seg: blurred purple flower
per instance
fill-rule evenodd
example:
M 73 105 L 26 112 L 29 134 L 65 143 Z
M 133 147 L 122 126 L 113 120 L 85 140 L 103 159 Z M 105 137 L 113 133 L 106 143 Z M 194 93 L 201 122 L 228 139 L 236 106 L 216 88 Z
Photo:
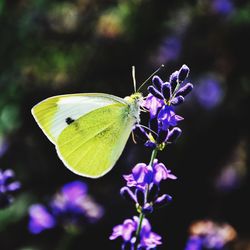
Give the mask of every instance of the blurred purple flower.
M 139 221 L 138 217 L 134 216 L 133 219 L 128 219 L 123 222 L 123 224 L 115 226 L 113 229 L 113 232 L 109 239 L 113 240 L 119 237 L 122 237 L 124 241 L 124 245 L 128 244 L 133 246 L 135 243 L 135 233 L 137 229 Z M 158 246 L 162 244 L 161 240 L 161 236 L 151 231 L 151 226 L 148 220 L 144 218 L 142 222 L 142 228 L 140 234 L 140 241 L 138 245 L 139 249 L 143 248 L 144 249 L 153 249 Z
M 2 171 L 0 168 L 0 208 L 3 208 L 9 205 L 13 200 L 13 193 L 20 189 L 21 184 L 17 181 L 14 181 L 14 174 L 13 170 L 9 169 Z
M 187 244 L 185 250 L 200 250 L 204 249 L 219 250 L 224 250 L 227 243 L 235 239 L 236 237 L 236 232 L 233 227 L 228 224 L 224 223 L 218 223 L 208 220 L 203 220 L 205 221 L 200 221 L 193 223 L 190 227 L 190 232 L 191 234 L 187 242 Z
M 78 181 L 74 181 L 67 184 L 62 187 L 61 191 L 55 196 L 50 205 L 54 214 L 59 218 L 63 220 L 66 224 L 70 223 L 76 224 L 80 221 L 85 220 L 88 222 L 95 222 L 102 217 L 104 212 L 102 207 L 96 204 L 93 200 L 87 193 L 87 187 L 85 183 Z
M 56 194 L 48 206 L 47 211 L 43 206 L 43 210 L 41 206 L 32 214 L 30 213 L 30 230 L 32 234 L 36 228 L 36 226 L 41 224 L 39 213 L 43 221 L 42 227 L 45 229 L 51 228 L 52 220 L 53 219 L 53 224 L 59 224 L 66 228 L 73 227 L 78 228 L 87 223 L 93 223 L 97 221 L 102 217 L 104 212 L 103 208 L 94 201 L 87 193 L 87 187 L 85 183 L 78 181 L 74 181 L 64 185 L 61 189 L 61 191 Z M 37 233 L 39 233 L 42 231 L 38 226 Z M 48 224 L 46 228 L 46 223 Z M 33 228 L 31 226 L 34 225 Z M 31 229 L 35 228 L 34 230 Z
M 227 14 L 231 13 L 234 9 L 234 8 L 233 4 L 231 0 L 212 0 L 211 3 L 212 8 L 214 12 L 218 13 L 224 15 L 222 14 Z
M 180 38 L 178 36 L 174 36 L 174 35 L 165 38 L 157 50 L 155 55 L 153 57 L 153 62 L 158 65 L 163 63 L 164 64 L 172 61 L 176 61 L 179 58 L 182 47 L 182 43 Z
M 42 232 L 44 230 L 49 229 L 54 227 L 56 223 L 54 218 L 47 210 L 45 206 L 38 204 L 33 204 L 29 209 L 29 214 L 30 218 L 29 225 L 29 231 L 34 234 L 38 234 Z
M 195 95 L 200 105 L 207 109 L 211 109 L 217 106 L 221 103 L 224 96 L 224 93 L 220 83 L 218 79 L 214 76 L 207 76 L 199 80 L 200 84 L 196 87 L 195 91 Z
M 193 236 L 189 238 L 186 245 L 185 250 L 202 250 L 202 240 L 201 238 L 196 236 Z

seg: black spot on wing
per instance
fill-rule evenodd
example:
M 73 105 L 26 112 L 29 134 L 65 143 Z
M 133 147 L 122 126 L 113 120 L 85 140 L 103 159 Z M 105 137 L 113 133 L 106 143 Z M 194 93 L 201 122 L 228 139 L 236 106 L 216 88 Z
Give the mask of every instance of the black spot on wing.
M 65 120 L 65 122 L 69 125 L 75 121 L 75 120 L 70 117 L 67 117 Z

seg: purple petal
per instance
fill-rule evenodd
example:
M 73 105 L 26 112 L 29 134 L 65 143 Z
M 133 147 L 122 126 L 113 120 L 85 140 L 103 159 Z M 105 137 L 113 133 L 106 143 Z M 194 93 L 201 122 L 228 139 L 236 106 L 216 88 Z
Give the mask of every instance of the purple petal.
M 6 180 L 15 176 L 14 171 L 10 169 L 8 169 L 4 171 L 3 174 L 3 175 Z
M 154 202 L 157 207 L 161 207 L 167 204 L 172 201 L 172 197 L 169 195 L 167 194 L 165 194 L 161 196 L 156 199 L 155 202 Z
M 168 175 L 168 171 L 166 167 L 165 167 L 163 163 L 158 163 L 160 164 L 156 164 L 154 167 L 154 171 L 155 173 L 154 177 L 154 181 L 157 185 L 158 184 L 162 181 L 160 180 L 164 180 L 167 179 Z
M 150 233 L 151 229 L 151 226 L 149 222 L 146 218 L 144 218 L 142 224 L 141 237 L 142 237 L 147 234 Z
M 176 127 L 174 127 L 169 133 L 167 138 L 167 142 L 172 143 L 174 143 L 180 135 L 181 135 L 182 131 L 180 128 Z
M 121 187 L 120 193 L 124 198 L 130 201 L 136 202 L 136 197 L 132 191 L 127 187 L 123 187 L 122 189 Z
M 151 117 L 155 117 L 157 113 L 158 109 L 162 107 L 164 103 L 164 101 L 159 99 L 155 97 L 151 94 L 149 94 L 146 99 L 143 103 L 142 106 L 143 106 L 149 110 Z
M 15 191 L 19 189 L 20 189 L 21 185 L 21 183 L 17 181 L 15 182 L 14 182 L 10 184 L 7 186 L 7 190 L 11 192 L 11 191 Z
M 148 249 L 156 248 L 157 246 L 162 244 L 161 240 L 161 236 L 160 236 L 157 234 L 153 232 L 151 232 L 148 236 L 148 237 L 142 239 L 142 246 L 146 247 Z
M 36 205 L 32 205 L 29 210 L 30 219 L 29 224 L 29 229 L 31 233 L 36 234 L 37 234 L 46 229 L 53 228 L 55 225 L 55 221 L 53 217 L 47 210 L 44 206 L 39 204 L 34 204 Z
M 123 177 L 127 182 L 127 186 L 130 187 L 136 186 L 136 182 L 137 183 L 134 178 L 132 174 L 128 174 L 130 175 L 123 175 Z
M 75 201 L 80 197 L 84 196 L 86 194 L 87 190 L 87 185 L 84 183 L 80 181 L 74 181 L 64 185 L 61 191 L 62 194 L 67 200 L 71 201 Z
M 129 241 L 131 238 L 132 233 L 136 230 L 136 227 L 134 221 L 130 220 L 132 219 L 128 219 L 124 221 L 123 225 L 123 229 L 122 236 L 125 241 Z
M 137 226 L 137 225 L 135 221 L 130 219 L 126 219 L 123 223 L 122 225 L 118 225 L 113 228 L 113 232 L 111 236 L 108 238 L 111 240 L 113 240 L 120 236 L 125 240 L 123 241 L 130 241 L 131 239 L 132 233 L 136 230 Z
M 123 226 L 122 225 L 118 225 L 114 227 L 113 230 L 112 235 L 108 238 L 111 240 L 113 240 L 122 235 Z

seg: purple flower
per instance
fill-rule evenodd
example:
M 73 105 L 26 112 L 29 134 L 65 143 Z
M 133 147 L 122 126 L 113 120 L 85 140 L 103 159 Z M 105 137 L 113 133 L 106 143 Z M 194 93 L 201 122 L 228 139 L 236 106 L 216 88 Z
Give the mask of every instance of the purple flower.
M 162 180 L 170 179 L 174 180 L 178 178 L 175 175 L 171 174 L 171 170 L 168 170 L 163 163 L 158 163 L 158 161 L 159 160 L 155 159 L 153 164 L 154 174 L 154 182 L 155 184 L 159 184 Z
M 38 204 L 33 204 L 29 209 L 29 214 L 30 218 L 29 225 L 29 231 L 34 234 L 38 234 L 44 230 L 52 228 L 55 226 L 56 222 L 54 218 L 48 211 L 45 206 Z
M 121 236 L 125 242 L 130 241 L 132 237 L 132 233 L 135 231 L 136 231 L 137 226 L 136 222 L 131 219 L 126 219 L 123 223 L 122 225 L 118 225 L 113 228 L 113 232 L 109 239 L 112 240 L 116 239 L 116 238 Z
M 144 163 L 140 163 L 135 166 L 132 170 L 132 174 L 126 175 L 123 176 L 126 181 L 127 181 L 127 186 L 130 187 L 136 187 L 141 189 L 145 189 L 148 185 L 154 184 L 159 185 L 162 180 L 166 180 L 167 178 L 171 179 L 175 179 L 177 178 L 175 175 L 171 174 L 171 171 L 167 169 L 163 163 L 158 163 L 158 160 L 154 160 L 153 166 L 147 165 Z
M 167 130 L 170 126 L 176 126 L 178 122 L 184 119 L 184 118 L 180 116 L 175 114 L 174 110 L 171 106 L 165 105 L 164 105 L 162 109 L 160 111 L 158 115 L 158 119 L 159 119 L 161 125 L 161 129 L 163 130 Z
M 3 208 L 9 205 L 13 200 L 13 193 L 20 189 L 21 184 L 17 181 L 14 181 L 14 172 L 10 169 L 3 171 L 0 168 L 0 208 Z
M 156 98 L 156 97 L 151 94 L 149 94 L 146 99 L 143 103 L 142 106 L 143 106 L 149 110 L 151 118 L 155 117 L 157 113 L 158 109 L 162 107 L 164 103 L 165 102 L 161 99 Z
M 109 239 L 113 240 L 119 237 L 122 237 L 125 242 L 125 244 L 128 243 L 132 245 L 135 243 L 135 233 L 137 229 L 139 221 L 138 217 L 134 216 L 133 219 L 128 219 L 123 222 L 123 224 L 116 226 L 113 228 L 113 232 Z M 162 244 L 161 240 L 161 236 L 151 231 L 151 226 L 148 220 L 144 218 L 142 222 L 142 226 L 140 234 L 140 241 L 138 245 L 139 248 L 150 249 L 152 249 L 156 247 L 161 244 Z

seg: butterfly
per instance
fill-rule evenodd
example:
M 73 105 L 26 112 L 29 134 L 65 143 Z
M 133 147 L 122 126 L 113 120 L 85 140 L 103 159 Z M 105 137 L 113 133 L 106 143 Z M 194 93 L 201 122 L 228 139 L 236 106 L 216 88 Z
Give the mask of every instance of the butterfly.
M 116 96 L 102 93 L 87 93 L 60 95 L 48 98 L 35 105 L 31 110 L 33 117 L 49 140 L 54 144 L 59 157 L 67 168 L 79 175 L 92 178 L 97 178 L 102 176 L 112 169 L 122 152 L 133 128 L 135 124 L 140 123 L 140 110 L 143 100 L 142 94 L 136 91 L 135 69 L 133 66 L 132 71 L 135 92 L 131 95 L 124 98 L 124 99 Z M 161 69 L 159 68 L 142 84 L 138 90 L 157 72 Z
M 120 156 L 123 150 L 135 123 L 139 123 L 140 119 L 140 104 L 142 100 L 142 94 L 136 93 L 123 99 L 117 96 L 101 93 L 84 93 L 82 94 L 72 94 L 55 96 L 46 99 L 34 106 L 31 111 L 36 121 L 44 133 L 55 146 L 58 156 L 63 162 L 65 166 L 75 173 L 82 176 L 94 178 L 100 177 L 107 173 L 113 167 Z

